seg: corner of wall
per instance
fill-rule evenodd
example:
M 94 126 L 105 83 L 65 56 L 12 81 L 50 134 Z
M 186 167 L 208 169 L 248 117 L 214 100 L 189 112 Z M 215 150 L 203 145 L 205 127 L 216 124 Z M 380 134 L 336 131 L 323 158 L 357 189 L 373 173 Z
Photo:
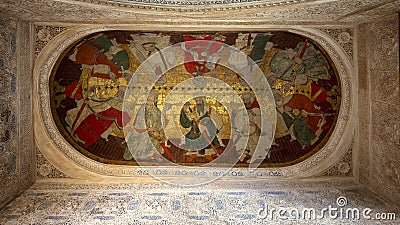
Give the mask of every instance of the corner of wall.
M 2 75 L 2 82 L 0 82 L 0 110 L 1 114 L 0 135 L 0 180 L 1 184 L 0 191 L 0 209 L 34 183 L 36 171 L 35 166 L 35 155 L 33 146 L 32 105 L 32 69 L 33 61 L 32 52 L 33 47 L 31 35 L 32 35 L 32 27 L 31 23 L 14 19 L 0 18 L 1 36 L 5 44 L 0 47 L 0 71 Z
M 399 15 L 396 14 L 388 18 L 384 18 L 381 20 L 362 24 L 357 27 L 358 33 L 357 37 L 359 43 L 357 48 L 358 60 L 359 113 L 358 144 L 359 179 L 362 184 L 385 199 L 389 202 L 397 204 L 400 200 L 400 170 L 398 166 L 400 159 L 400 141 L 399 137 L 400 123 L 398 116 L 400 113 L 400 104 L 399 49 Z

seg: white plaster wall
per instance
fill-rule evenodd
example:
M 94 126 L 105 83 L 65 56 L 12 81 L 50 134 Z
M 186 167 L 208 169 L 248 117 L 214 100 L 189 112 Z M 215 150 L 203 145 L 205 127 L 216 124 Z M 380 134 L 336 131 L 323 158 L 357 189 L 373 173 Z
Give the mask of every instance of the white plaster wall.
M 399 167 L 400 159 L 400 122 L 399 118 L 400 112 L 399 52 L 399 15 L 395 14 L 385 19 L 379 21 L 363 24 L 358 27 L 358 36 L 359 40 L 358 53 L 359 101 L 359 117 L 358 138 L 357 142 L 358 146 L 359 178 L 361 183 L 365 185 L 373 191 L 390 201 L 396 204 L 400 201 L 400 171 Z

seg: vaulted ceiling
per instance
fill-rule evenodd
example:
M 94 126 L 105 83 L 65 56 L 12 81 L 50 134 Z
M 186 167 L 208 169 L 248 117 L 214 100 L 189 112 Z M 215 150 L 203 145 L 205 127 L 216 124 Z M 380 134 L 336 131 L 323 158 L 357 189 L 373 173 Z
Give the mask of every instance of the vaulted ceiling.
M 245 25 L 249 23 L 255 25 L 264 24 L 355 24 L 373 20 L 400 11 L 400 0 L 0 0 L 0 10 L 3 14 L 26 21 L 41 22 L 86 23 L 125 23 L 139 24 L 143 22 L 153 21 L 154 23 L 171 24 L 178 22 L 191 24 L 201 19 L 202 24 L 213 23 L 232 23 Z

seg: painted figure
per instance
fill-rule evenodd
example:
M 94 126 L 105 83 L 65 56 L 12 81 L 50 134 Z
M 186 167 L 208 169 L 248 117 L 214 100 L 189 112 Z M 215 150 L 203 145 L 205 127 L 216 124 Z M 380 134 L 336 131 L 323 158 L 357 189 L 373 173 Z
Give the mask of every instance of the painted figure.
M 242 163 L 247 157 L 246 163 L 250 163 L 253 162 L 261 157 L 269 156 L 269 149 L 264 149 L 268 152 L 264 156 L 264 150 L 260 152 L 260 154 L 255 154 L 256 149 L 261 136 L 267 135 L 265 132 L 273 134 L 268 128 L 270 127 L 265 124 L 264 128 L 267 129 L 263 132 L 261 132 L 262 120 L 260 107 L 258 102 L 252 94 L 246 92 L 242 94 L 242 99 L 245 106 L 248 119 L 248 127 L 246 128 L 244 120 L 246 117 L 246 115 L 242 115 L 237 112 L 232 113 L 234 135 L 234 140 L 239 137 L 239 142 L 242 137 L 247 136 L 248 138 L 247 145 L 245 149 L 237 149 L 237 152 L 241 155 L 239 159 Z M 235 126 L 244 127 L 245 134 L 238 131 L 235 131 Z
M 276 104 L 277 112 L 277 125 L 275 137 L 282 137 L 289 132 L 292 140 L 298 140 L 303 149 L 315 143 L 319 138 L 322 131 L 330 128 L 326 124 L 326 116 L 334 115 L 335 114 L 325 113 L 320 108 L 319 104 L 325 101 L 332 103 L 332 108 L 336 107 L 335 102 L 328 96 L 328 92 L 318 85 L 314 84 L 312 80 L 309 80 L 305 74 L 300 74 L 293 77 L 293 81 L 287 81 L 276 78 L 273 84 L 273 92 Z M 284 123 L 287 129 L 283 125 Z
M 171 44 L 169 43 L 170 37 L 163 35 L 160 33 L 155 34 L 149 33 L 141 33 L 137 34 L 130 34 L 132 40 L 129 40 L 129 49 L 135 57 L 139 62 L 141 64 L 145 62 L 145 66 L 149 67 L 154 75 L 152 76 L 153 80 L 156 80 L 156 85 L 161 85 L 167 82 L 165 75 L 163 74 L 170 66 L 174 64 L 176 59 L 173 51 L 167 51 L 163 52 L 162 49 L 167 47 Z
M 284 97 L 284 106 L 277 108 L 280 115 L 283 119 L 288 129 L 291 136 L 292 141 L 297 140 L 300 144 L 303 149 L 313 144 L 318 140 L 320 136 L 323 131 L 329 128 L 329 125 L 326 125 L 326 121 L 325 117 L 332 114 L 327 114 L 320 110 L 318 108 L 312 101 L 305 96 L 301 94 L 294 94 Z
M 181 44 L 181 48 L 185 51 L 184 58 L 184 65 L 187 71 L 194 76 L 198 76 L 214 70 L 219 61 L 219 57 L 218 53 L 222 50 L 223 43 L 223 36 L 218 33 L 214 35 L 184 35 L 183 38 L 185 42 Z
M 70 83 L 64 90 L 65 95 L 75 100 L 77 107 L 67 111 L 65 121 L 72 136 L 85 147 L 91 146 L 101 137 L 108 140 L 108 135 L 112 135 L 123 138 L 124 136 L 122 129 L 129 121 L 129 116 L 126 112 L 122 112 L 122 102 L 123 94 L 127 85 L 127 81 L 123 74 L 125 70 L 129 68 L 130 63 L 127 51 L 119 47 L 115 41 L 111 40 L 102 33 L 86 40 L 76 47 L 70 54 L 69 59 L 75 63 L 81 65 L 81 73 L 79 81 Z M 122 120 L 124 114 L 125 121 Z
M 185 135 L 186 139 L 193 140 L 193 142 L 190 141 L 181 143 L 182 148 L 188 151 L 186 154 L 188 157 L 186 162 L 190 162 L 198 156 L 204 156 L 210 161 L 214 160 L 212 156 L 218 156 L 222 150 L 222 143 L 219 139 L 218 134 L 219 130 L 211 116 L 213 112 L 212 108 L 208 106 L 205 97 L 196 97 L 195 99 L 196 103 L 195 107 L 191 108 L 189 103 L 186 103 L 181 111 L 180 118 L 180 123 L 182 127 L 190 129 Z
M 137 161 L 153 161 L 162 162 L 163 160 L 160 154 L 166 153 L 171 158 L 168 147 L 167 140 L 163 130 L 162 115 L 167 126 L 167 121 L 165 116 L 161 112 L 157 106 L 158 98 L 158 91 L 153 89 L 150 93 L 148 98 L 146 104 L 141 106 L 138 113 L 138 116 L 145 116 L 144 120 L 140 118 L 136 118 L 133 124 L 133 128 L 127 132 L 127 138 L 129 149 L 127 148 L 123 156 L 125 160 L 130 160 L 134 159 Z M 153 151 L 154 147 L 159 153 Z
M 277 109 L 276 118 L 276 123 L 275 136 L 273 145 L 280 146 L 274 141 L 278 138 L 280 138 L 290 134 L 287 126 L 286 125 L 282 112 L 284 112 L 284 106 L 287 101 L 282 95 L 280 91 L 281 90 L 273 89 L 272 90 L 275 101 L 276 111 Z
M 321 52 L 315 49 L 313 45 L 306 42 L 299 42 L 294 49 L 287 49 L 281 50 L 275 54 L 271 60 L 270 65 L 271 72 L 275 73 L 275 76 L 283 80 L 292 81 L 293 77 L 301 74 L 305 74 L 311 79 L 318 81 L 319 79 L 328 80 L 330 79 L 330 74 L 328 70 L 329 66 L 328 62 Z
M 273 88 L 280 91 L 284 97 L 295 94 L 305 95 L 308 99 L 316 104 L 316 106 L 324 102 L 328 102 L 333 110 L 336 110 L 338 107 L 338 86 L 334 85 L 329 91 L 325 90 L 324 88 L 317 84 L 312 80 L 308 78 L 306 74 L 300 74 L 292 77 L 292 81 L 287 81 L 280 79 L 274 79 Z

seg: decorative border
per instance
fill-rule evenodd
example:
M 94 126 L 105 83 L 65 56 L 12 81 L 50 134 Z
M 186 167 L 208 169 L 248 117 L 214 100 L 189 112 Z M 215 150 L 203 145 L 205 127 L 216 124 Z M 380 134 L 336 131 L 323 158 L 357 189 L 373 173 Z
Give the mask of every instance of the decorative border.
M 330 28 L 328 29 L 321 29 L 322 31 L 326 33 L 335 40 L 337 41 L 337 44 L 341 46 L 346 53 L 347 53 L 351 60 L 353 60 L 353 56 L 354 30 L 351 28 Z
M 0 142 L 0 168 L 1 172 L 0 203 L 0 208 L 8 201 L 12 199 L 33 184 L 35 179 L 35 155 L 33 151 L 33 132 L 32 109 L 32 69 L 31 32 L 32 24 L 27 22 L 13 20 L 0 20 L 2 30 L 0 33 L 3 45 L 0 49 L 3 58 L 0 70 L 3 80 L 1 86 L 3 88 L 0 103 L 11 112 L 9 120 L 5 126 L 9 126 L 10 139 Z
M 92 26 L 72 27 L 51 40 L 38 56 L 35 66 L 34 75 L 37 79 L 35 85 L 34 95 L 35 129 L 37 140 L 41 140 L 38 144 L 41 151 L 54 166 L 73 178 L 100 179 L 106 176 L 119 177 L 136 177 L 150 178 L 147 171 L 153 169 L 157 173 L 169 176 L 187 178 L 191 177 L 212 176 L 221 172 L 218 168 L 190 168 L 186 171 L 178 171 L 173 167 L 136 167 L 120 165 L 108 165 L 95 161 L 84 156 L 73 148 L 62 136 L 58 130 L 52 117 L 50 108 L 49 79 L 52 69 L 60 55 L 67 48 L 76 41 L 92 33 L 109 30 L 128 30 L 139 29 L 129 26 L 102 25 L 104 26 Z M 225 175 L 235 179 L 239 177 L 248 178 L 296 178 L 316 176 L 335 164 L 345 155 L 352 141 L 353 127 L 349 121 L 353 113 L 353 107 L 356 96 L 352 73 L 353 67 L 346 53 L 335 41 L 324 33 L 314 28 L 292 27 L 284 30 L 302 35 L 315 41 L 325 50 L 332 60 L 336 67 L 340 78 L 342 94 L 341 106 L 337 123 L 331 137 L 322 149 L 307 159 L 297 164 L 291 166 L 278 168 L 260 168 L 254 171 L 250 171 L 245 168 L 235 168 Z M 270 30 L 275 28 L 262 26 L 257 30 Z M 162 29 L 162 27 L 152 27 L 152 29 Z M 202 27 L 199 29 L 208 29 Z
M 176 9 L 171 8 L 167 8 L 164 6 L 172 6 L 177 7 L 181 6 L 188 7 L 192 6 L 194 8 L 187 8 L 177 11 L 194 12 L 204 12 L 203 8 L 198 6 L 212 6 L 211 10 L 215 11 L 236 10 L 242 10 L 256 8 L 265 8 L 274 7 L 281 6 L 279 7 L 303 3 L 315 2 L 316 0 L 272 0 L 267 1 L 261 0 L 191 0 L 133 0 L 113 0 L 109 1 L 101 0 L 81 0 L 81 2 L 100 5 L 109 6 L 129 8 L 154 10 L 161 11 L 176 11 Z M 227 5 L 233 6 L 228 8 Z M 221 6 L 217 8 L 216 6 Z
M 216 5 L 229 4 L 248 3 L 260 2 L 264 0 L 192 0 L 194 1 L 186 0 L 177 0 L 173 1 L 169 0 L 113 0 L 109 1 L 99 0 L 81 0 L 81 1 L 90 3 L 94 4 L 109 5 L 123 7 L 129 7 L 133 4 L 144 4 L 167 5 L 172 5 L 193 6 Z M 309 0 L 295 0 L 277 1 L 275 0 L 274 2 L 270 1 L 265 4 L 269 6 L 287 5 L 302 2 L 311 1 Z
M 17 46 L 17 81 L 18 85 L 17 89 L 18 109 L 18 140 L 19 162 L 21 182 L 21 189 L 27 189 L 35 181 L 36 175 L 35 177 L 36 172 L 34 143 L 33 124 L 34 124 L 32 116 L 33 111 L 32 106 L 33 104 L 32 99 L 33 91 L 32 93 L 33 79 L 31 72 L 33 65 L 33 50 L 32 52 L 33 45 L 32 41 L 33 27 L 31 23 L 25 22 L 19 22 L 18 25 L 19 26 L 17 34 L 18 45 Z
M 287 217 L 287 213 L 281 217 L 275 212 L 281 209 L 288 211 L 294 209 L 302 210 L 306 207 L 311 208 L 318 212 L 323 211 L 329 206 L 344 209 L 355 208 L 361 211 L 367 207 L 374 212 L 398 212 L 399 208 L 385 202 L 374 194 L 356 183 L 354 178 L 338 181 L 300 182 L 267 182 L 263 181 L 235 182 L 215 182 L 211 184 L 193 187 L 174 186 L 161 183 L 125 183 L 99 184 L 82 181 L 61 179 L 61 181 L 54 179 L 50 181 L 39 181 L 0 212 L 0 223 L 9 224 L 222 224 L 241 224 L 245 225 L 260 224 L 288 224 L 295 220 Z M 312 219 L 302 217 L 296 218 L 302 224 L 343 224 L 345 220 L 344 216 L 336 218 L 331 217 Z M 360 224 L 371 224 L 372 221 L 360 216 L 355 223 Z M 270 215 L 263 217 L 259 209 L 265 209 Z M 394 224 L 400 220 L 396 218 L 388 223 Z M 289 223 L 284 223 L 289 219 Z

